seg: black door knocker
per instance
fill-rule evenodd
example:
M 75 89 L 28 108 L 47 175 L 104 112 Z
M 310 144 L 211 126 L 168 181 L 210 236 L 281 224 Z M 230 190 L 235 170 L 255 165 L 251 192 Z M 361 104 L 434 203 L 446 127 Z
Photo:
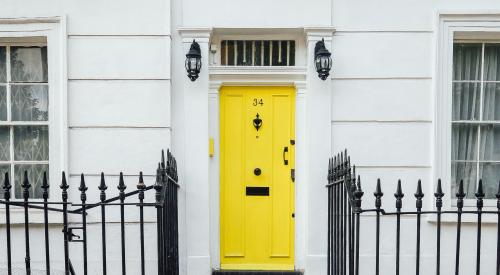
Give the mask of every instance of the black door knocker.
M 253 124 L 257 131 L 259 131 L 259 129 L 262 125 L 262 119 L 260 119 L 259 115 L 257 112 L 256 117 L 257 118 L 253 119 Z

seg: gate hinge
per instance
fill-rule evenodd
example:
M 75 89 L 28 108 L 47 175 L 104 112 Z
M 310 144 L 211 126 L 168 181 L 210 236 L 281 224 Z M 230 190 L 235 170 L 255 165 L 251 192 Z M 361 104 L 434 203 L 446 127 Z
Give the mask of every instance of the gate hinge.
M 295 169 L 291 169 L 291 176 L 292 182 L 295 182 Z

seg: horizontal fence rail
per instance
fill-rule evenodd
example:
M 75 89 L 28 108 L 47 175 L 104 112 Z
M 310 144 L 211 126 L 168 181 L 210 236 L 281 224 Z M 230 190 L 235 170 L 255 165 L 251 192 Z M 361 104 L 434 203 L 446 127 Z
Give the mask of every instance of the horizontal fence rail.
M 100 174 L 99 195 L 98 201 L 90 203 L 87 197 L 88 188 L 86 183 L 84 174 L 81 174 L 80 183 L 77 188 L 80 193 L 80 202 L 72 202 L 68 200 L 68 190 L 71 188 L 63 171 L 59 188 L 61 192 L 61 200 L 49 199 L 49 184 L 46 173 L 43 174 L 42 193 L 43 200 L 30 198 L 30 185 L 28 172 L 24 172 L 22 184 L 22 200 L 11 200 L 11 186 L 9 174 L 5 173 L 2 186 L 4 198 L 0 201 L 5 207 L 6 260 L 1 260 L 6 266 L 7 275 L 20 274 L 14 273 L 13 258 L 21 255 L 14 255 L 12 249 L 12 215 L 13 208 L 21 208 L 23 212 L 24 246 L 25 250 L 24 255 L 25 274 L 32 275 L 31 259 L 30 230 L 34 226 L 30 222 L 30 214 L 32 210 L 43 211 L 43 222 L 45 262 L 44 274 L 50 275 L 55 270 L 51 266 L 51 250 L 62 249 L 64 257 L 64 274 L 68 275 L 83 274 L 93 274 L 89 271 L 88 262 L 88 227 L 87 216 L 91 210 L 100 211 L 100 226 L 102 270 L 100 274 L 107 275 L 111 267 L 116 272 L 116 268 L 120 268 L 121 274 L 125 275 L 127 271 L 126 259 L 127 245 L 134 247 L 140 247 L 140 275 L 146 274 L 144 214 L 144 208 L 156 208 L 157 244 L 158 261 L 157 271 L 159 275 L 177 275 L 179 271 L 178 248 L 178 211 L 177 200 L 178 184 L 177 163 L 171 152 L 167 151 L 167 157 L 162 150 L 161 160 L 156 170 L 156 182 L 150 186 L 145 184 L 142 172 L 140 172 L 135 190 L 126 192 L 127 188 L 125 184 L 123 173 L 120 173 L 117 186 L 118 196 L 107 199 L 108 188 L 104 173 Z M 120 211 L 119 219 L 120 229 L 120 236 L 107 236 L 106 210 L 111 207 L 118 207 Z M 53 221 L 49 222 L 49 213 L 58 213 L 61 220 L 56 224 L 62 224 L 63 243 L 56 247 L 50 241 L 49 234 Z M 107 246 L 109 238 L 120 237 L 120 267 L 108 266 L 107 256 L 109 252 Z M 139 236 L 133 236 L 127 232 L 125 219 L 127 211 L 131 211 L 131 205 L 134 211 L 139 211 Z M 70 243 L 77 243 L 81 244 L 83 258 L 78 260 L 82 263 L 82 273 L 76 272 L 71 260 Z M 154 190 L 155 203 L 145 203 L 145 193 L 150 190 Z M 69 215 L 80 218 L 79 223 L 69 222 Z M 127 202 L 127 198 L 136 197 L 138 202 Z
M 373 274 L 380 275 L 380 250 L 381 218 L 386 217 L 395 217 L 394 234 L 395 234 L 394 255 L 395 267 L 394 274 L 421 274 L 421 244 L 422 240 L 421 231 L 422 215 L 435 217 L 435 243 L 433 247 L 435 251 L 435 274 L 439 275 L 442 271 L 441 253 L 442 233 L 442 215 L 448 215 L 456 218 L 456 234 L 454 252 L 453 274 L 457 275 L 461 274 L 461 253 L 463 214 L 475 216 L 475 275 L 481 274 L 481 257 L 486 252 L 481 250 L 483 216 L 488 215 L 496 217 L 496 251 L 488 251 L 489 254 L 496 253 L 496 274 L 500 274 L 500 184 L 496 195 L 497 201 L 496 210 L 483 210 L 485 193 L 483 189 L 483 181 L 479 180 L 475 194 L 475 206 L 473 210 L 464 210 L 464 202 L 465 194 L 463 180 L 458 183 L 456 195 L 456 207 L 452 210 L 442 210 L 444 193 L 443 193 L 441 180 L 438 180 L 433 198 L 433 210 L 422 210 L 424 194 L 422 190 L 422 183 L 419 179 L 414 195 L 415 211 L 402 211 L 404 194 L 402 190 L 401 181 L 398 181 L 394 195 L 395 199 L 395 211 L 386 211 L 382 206 L 383 193 L 380 179 L 377 180 L 374 192 L 374 208 L 362 208 L 363 193 L 360 176 L 356 174 L 356 169 L 345 150 L 329 160 L 328 169 L 328 182 L 326 186 L 328 191 L 327 275 L 360 275 L 360 244 L 363 244 L 360 238 L 360 218 L 363 214 L 368 215 L 374 215 L 375 225 L 373 238 L 362 238 L 363 242 L 373 241 L 375 249 Z M 414 249 L 415 271 L 401 266 L 401 217 L 411 217 L 415 219 L 414 242 Z M 445 267 L 450 267 L 451 263 L 447 263 Z

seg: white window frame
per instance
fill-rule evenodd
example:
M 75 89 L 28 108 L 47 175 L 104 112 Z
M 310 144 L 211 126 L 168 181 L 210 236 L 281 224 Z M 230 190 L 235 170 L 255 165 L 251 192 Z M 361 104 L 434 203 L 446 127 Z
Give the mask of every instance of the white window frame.
M 487 42 L 500 41 L 500 12 L 471 13 L 457 12 L 441 12 L 438 14 L 439 20 L 439 26 L 437 38 L 436 90 L 435 95 L 435 126 L 434 130 L 435 134 L 434 151 L 435 158 L 434 175 L 434 183 L 440 178 L 442 181 L 443 192 L 447 194 L 443 199 L 443 206 L 444 210 L 450 210 L 454 208 L 455 202 L 454 196 L 451 192 L 451 143 L 452 109 L 452 84 L 453 56 L 453 46 L 455 41 L 460 40 L 480 41 Z M 485 199 L 484 202 L 485 209 L 492 208 L 496 209 L 497 199 Z M 476 208 L 476 200 L 472 199 L 466 199 L 464 203 L 465 208 Z M 435 190 L 436 185 L 434 184 L 432 191 Z
M 9 40 L 21 40 L 25 39 L 29 41 L 31 37 L 42 37 L 46 40 L 47 52 L 49 97 L 49 174 L 49 181 L 50 185 L 49 194 L 49 200 L 60 201 L 60 191 L 59 187 L 61 180 L 61 171 L 68 171 L 68 137 L 67 114 L 67 43 L 66 20 L 64 16 L 56 16 L 54 17 L 32 18 L 0 18 L 0 39 Z M 38 215 L 32 216 L 29 219 L 35 221 L 42 220 Z M 14 216 L 14 223 L 17 219 Z

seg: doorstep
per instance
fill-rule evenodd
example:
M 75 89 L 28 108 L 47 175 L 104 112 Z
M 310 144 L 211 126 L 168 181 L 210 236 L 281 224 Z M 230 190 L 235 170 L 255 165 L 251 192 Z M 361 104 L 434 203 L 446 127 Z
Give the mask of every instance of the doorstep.
M 303 275 L 303 273 L 299 271 L 255 271 L 251 270 L 247 271 L 240 270 L 236 271 L 232 270 L 214 270 L 211 275 Z

